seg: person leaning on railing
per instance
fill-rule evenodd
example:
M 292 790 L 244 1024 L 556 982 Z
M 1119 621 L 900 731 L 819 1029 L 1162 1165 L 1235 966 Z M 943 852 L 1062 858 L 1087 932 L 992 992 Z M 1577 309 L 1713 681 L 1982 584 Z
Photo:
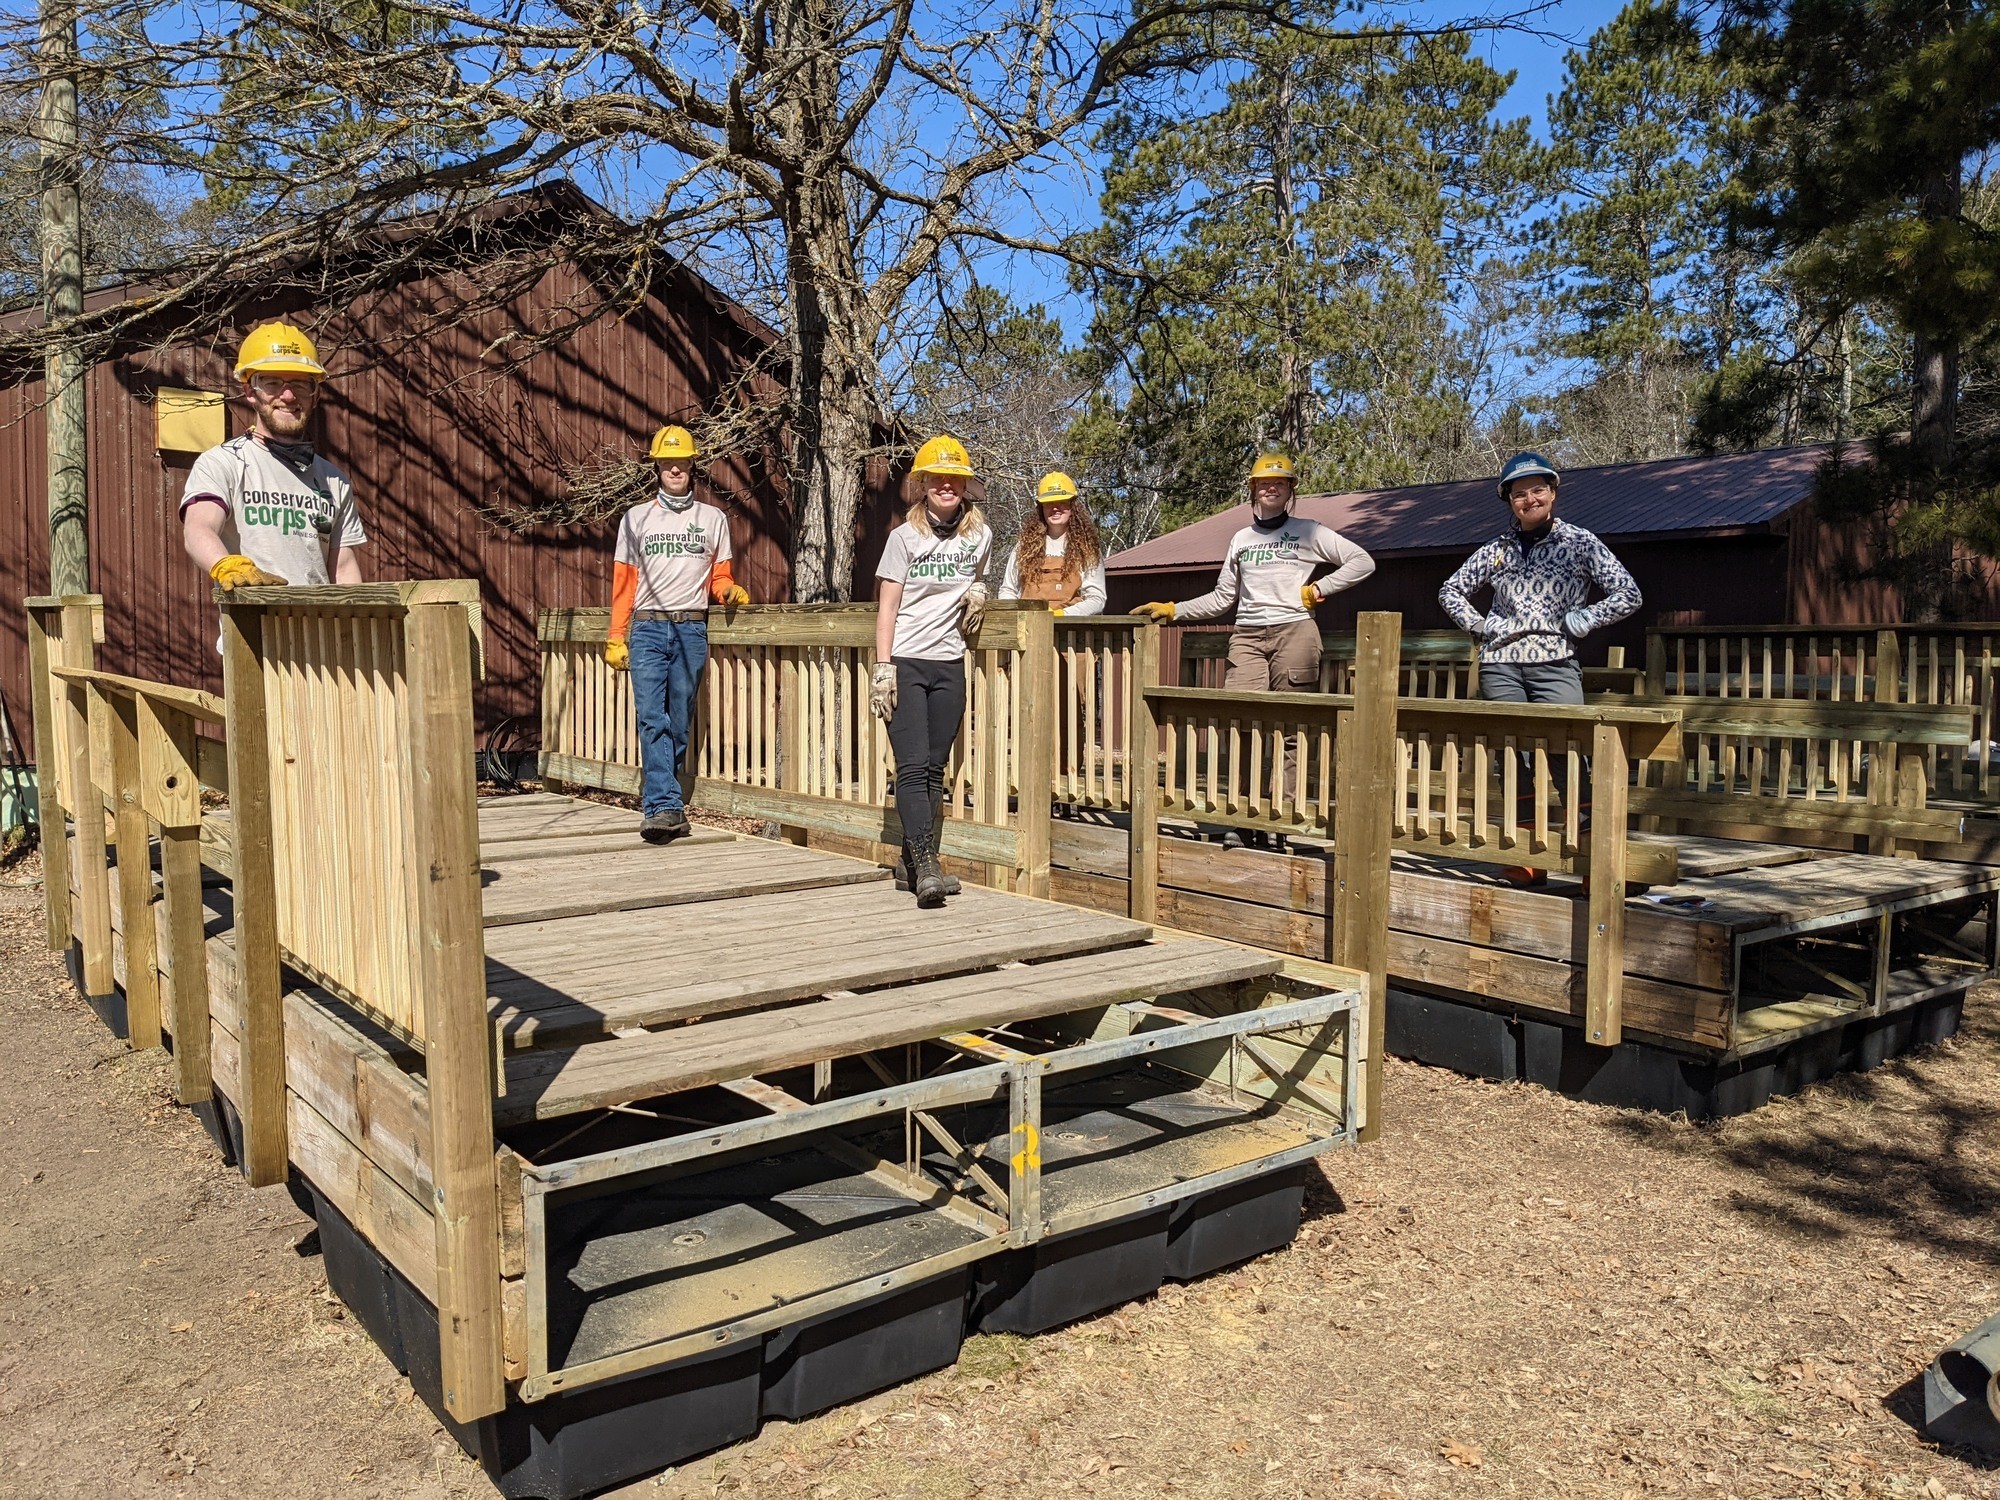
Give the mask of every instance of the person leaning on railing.
M 1642 607 L 1641 593 L 1630 573 L 1594 533 L 1555 517 L 1560 474 L 1541 454 L 1523 451 L 1507 461 L 1498 482 L 1499 495 L 1512 514 L 1512 527 L 1479 548 L 1445 582 L 1438 597 L 1448 615 L 1479 642 L 1479 695 L 1493 701 L 1581 705 L 1585 702 L 1576 644 L 1591 632 L 1630 617 Z M 1517 883 L 1543 883 L 1546 874 L 1520 866 L 1504 872 Z M 1472 592 L 1491 586 L 1491 606 L 1483 616 L 1470 600 Z M 1560 770 L 1565 801 L 1569 798 L 1566 760 Z M 1593 588 L 1604 596 L 1591 604 Z
M 327 372 L 310 337 L 292 325 L 274 322 L 252 329 L 240 346 L 234 370 L 254 418 L 251 431 L 200 453 L 192 465 L 180 505 L 185 552 L 225 593 L 242 586 L 357 584 L 364 580 L 358 551 L 367 540 L 347 476 L 315 451 L 307 430 Z
M 733 579 L 731 539 L 727 517 L 718 507 L 694 499 L 693 476 L 700 448 L 686 428 L 670 425 L 656 432 L 649 449 L 658 485 L 655 495 L 626 511 L 618 529 L 613 562 L 613 598 L 604 659 L 614 671 L 631 670 L 642 761 L 641 838 L 660 845 L 690 833 L 679 778 L 701 677 L 708 659 L 707 614 L 709 599 L 727 607 L 749 603 L 749 594 Z
M 1252 520 L 1229 539 L 1216 587 L 1199 598 L 1181 603 L 1149 601 L 1137 610 L 1163 622 L 1193 623 L 1218 618 L 1234 608 L 1237 617 L 1229 641 L 1224 687 L 1231 691 L 1313 691 L 1320 679 L 1322 639 L 1312 613 L 1323 600 L 1368 578 L 1376 566 L 1371 556 L 1327 525 L 1290 514 L 1296 487 L 1296 466 L 1286 455 L 1268 454 L 1258 457 L 1249 475 Z M 1281 786 L 1273 795 L 1280 804 L 1296 784 L 1298 737 L 1286 735 Z M 1313 571 L 1330 563 L 1334 571 L 1314 582 Z M 1241 837 L 1232 833 L 1223 840 L 1228 847 L 1242 848 Z
M 895 766 L 895 798 L 904 835 L 898 886 L 914 891 L 919 908 L 937 908 L 960 887 L 940 867 L 945 768 L 960 729 L 966 701 L 965 652 L 978 631 L 987 599 L 982 577 L 990 558 L 993 537 L 978 507 L 965 499 L 966 483 L 976 477 L 963 444 L 950 434 L 939 434 L 918 448 L 912 473 L 924 492 L 889 538 L 876 572 L 879 583 L 871 710 L 887 724 Z
M 1038 484 L 1036 509 L 1026 518 L 1018 543 L 1008 556 L 999 593 L 1000 600 L 1041 600 L 1048 603 L 1053 614 L 1079 617 L 1103 614 L 1107 598 L 1107 583 L 1101 543 L 1095 525 L 1071 477 L 1060 471 L 1047 473 Z

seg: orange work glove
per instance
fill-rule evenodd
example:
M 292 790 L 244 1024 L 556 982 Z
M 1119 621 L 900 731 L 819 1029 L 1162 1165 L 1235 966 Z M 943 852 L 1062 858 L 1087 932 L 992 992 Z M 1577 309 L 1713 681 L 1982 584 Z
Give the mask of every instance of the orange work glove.
M 239 587 L 254 586 L 286 586 L 288 579 L 266 572 L 245 555 L 232 553 L 219 560 L 209 571 L 214 583 L 227 593 Z

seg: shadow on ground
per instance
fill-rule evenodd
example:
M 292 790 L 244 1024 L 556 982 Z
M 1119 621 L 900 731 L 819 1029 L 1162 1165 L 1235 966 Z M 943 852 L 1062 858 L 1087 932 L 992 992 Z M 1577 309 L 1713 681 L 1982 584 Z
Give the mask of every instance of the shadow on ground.
M 2000 1265 L 2000 1097 L 1989 1085 L 2000 1069 L 2000 986 L 1987 985 L 1972 993 L 1958 1037 L 1862 1074 L 1843 1075 L 1744 1116 L 1707 1126 L 1636 1110 L 1620 1117 L 1616 1127 L 1647 1146 L 1716 1159 L 1731 1169 L 1727 1206 L 1804 1237 L 1837 1237 L 1867 1228 L 1988 1266 Z

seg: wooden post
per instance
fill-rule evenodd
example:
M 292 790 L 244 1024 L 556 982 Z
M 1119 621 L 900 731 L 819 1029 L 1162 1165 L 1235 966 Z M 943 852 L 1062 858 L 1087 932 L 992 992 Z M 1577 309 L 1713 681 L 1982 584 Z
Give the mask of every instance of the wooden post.
M 449 1413 L 462 1422 L 500 1411 L 505 1402 L 502 1353 L 500 1223 L 493 1130 L 495 1067 L 487 1015 L 476 782 L 473 774 L 472 665 L 465 607 L 458 604 L 411 605 L 405 616 L 408 705 L 404 730 L 410 750 L 410 797 L 417 885 L 418 982 L 425 1021 L 425 1067 L 429 1093 L 443 1399 Z
M 157 942 L 153 911 L 150 825 L 141 798 L 140 739 L 137 704 L 130 694 L 102 694 L 111 741 L 112 783 L 117 861 L 119 872 L 119 905 L 125 952 L 125 985 L 128 1040 L 134 1049 L 147 1050 L 162 1045 Z
M 1646 634 L 1646 671 L 1644 691 L 1648 697 L 1664 697 L 1666 690 L 1666 639 L 1660 632 L 1649 629 Z
M 1147 690 L 1159 684 L 1161 628 L 1150 620 L 1135 629 L 1127 705 L 1127 798 L 1129 813 L 1128 854 L 1128 912 L 1133 920 L 1153 924 L 1158 916 L 1159 842 L 1159 723 L 1154 701 L 1147 697 Z
M 64 694 L 69 760 L 67 785 L 73 806 L 79 896 L 77 916 L 86 996 L 102 1002 L 113 996 L 112 941 L 103 800 L 94 771 L 92 751 L 91 692 L 85 684 L 64 683 Z M 62 664 L 87 669 L 93 665 L 92 606 L 88 595 L 65 598 L 62 608 Z
M 71 938 L 69 844 L 65 821 L 66 814 L 60 793 L 62 775 L 57 747 L 55 714 L 64 707 L 50 675 L 51 643 L 47 630 L 47 606 L 31 601 L 26 611 L 35 761 L 37 769 L 37 802 L 43 861 L 46 942 L 52 951 L 66 951 Z
M 1023 611 L 1017 669 L 1021 674 L 1014 752 L 1017 781 L 1016 806 L 1017 850 L 1012 889 L 1018 894 L 1048 898 L 1051 857 L 1051 825 L 1054 785 L 1057 685 L 1053 616 L 1044 608 Z
M 142 800 L 148 816 L 160 826 L 163 897 L 167 922 L 169 967 L 172 975 L 173 1057 L 177 1100 L 185 1106 L 212 1098 L 209 1001 L 200 845 L 201 809 L 194 724 L 187 716 L 142 695 L 138 700 Z
M 1401 632 L 1401 614 L 1369 611 L 1358 616 L 1353 707 L 1336 765 L 1334 893 L 1332 911 L 1336 963 L 1368 973 L 1365 1119 L 1359 1136 L 1373 1141 L 1381 1131 L 1382 1061 L 1385 1042 L 1390 859 L 1396 750 L 1396 702 Z
M 542 639 L 540 643 L 541 677 L 541 717 L 538 760 L 538 772 L 545 791 L 562 792 L 565 784 L 548 773 L 550 756 L 568 752 L 561 742 L 560 730 L 567 720 L 570 685 L 570 645 L 566 639 Z
M 1895 630 L 1886 629 L 1877 632 L 1875 665 L 1871 695 L 1872 700 L 1879 703 L 1898 701 L 1901 672 L 1900 638 Z M 1870 803 L 1885 806 L 1894 804 L 1898 797 L 1897 775 L 1900 756 L 1899 746 L 1893 743 L 1879 743 L 1872 746 L 1867 793 Z M 1898 851 L 1896 838 L 1886 835 L 1871 835 L 1866 838 L 1867 852 L 1878 855 L 1893 855 Z
M 1589 835 L 1589 932 L 1587 945 L 1585 1035 L 1590 1044 L 1609 1047 L 1622 1041 L 1622 998 L 1624 953 L 1628 786 L 1628 756 L 1623 732 L 1616 724 L 1598 723 L 1592 730 L 1592 820 Z
M 244 1128 L 243 1172 L 253 1186 L 282 1183 L 287 1176 L 288 1144 L 282 982 L 278 940 L 269 719 L 263 673 L 263 609 L 253 605 L 223 604 L 221 611 L 233 852 L 232 893 L 236 979 L 242 1024 L 240 1078 L 236 1103 Z

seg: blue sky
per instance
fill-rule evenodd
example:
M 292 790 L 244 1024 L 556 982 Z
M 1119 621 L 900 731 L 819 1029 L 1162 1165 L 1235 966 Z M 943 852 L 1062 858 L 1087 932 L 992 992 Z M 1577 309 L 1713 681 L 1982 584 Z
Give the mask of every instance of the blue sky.
M 1523 24 L 1532 29 L 1489 31 L 1475 41 L 1475 48 L 1496 70 L 1515 72 L 1515 82 L 1500 107 L 1506 117 L 1528 117 L 1538 136 L 1543 135 L 1548 97 L 1561 86 L 1565 54 L 1615 16 L 1625 0 L 1554 0 Z M 1068 293 L 1062 267 L 1052 261 L 1022 257 L 1006 268 L 1004 279 L 1018 302 L 1043 301 L 1062 322 L 1073 340 L 1083 335 L 1089 305 Z M 1394 14 L 1419 24 L 1434 24 L 1467 16 L 1465 4 L 1430 4 L 1415 0 L 1394 6 Z M 1079 220 L 1094 219 L 1095 180 L 1086 188 L 1076 184 L 1077 200 L 1070 210 Z M 1498 0 L 1482 13 L 1499 13 L 1511 8 L 1507 0 Z M 996 265 L 987 274 L 1003 274 Z

